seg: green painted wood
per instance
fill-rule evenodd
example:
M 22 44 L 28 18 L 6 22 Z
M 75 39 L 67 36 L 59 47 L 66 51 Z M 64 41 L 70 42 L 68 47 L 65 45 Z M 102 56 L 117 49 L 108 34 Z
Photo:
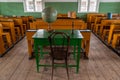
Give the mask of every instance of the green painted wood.
M 43 66 L 46 67 L 44 66 L 49 66 L 49 64 L 43 64 L 39 63 L 40 61 L 40 59 L 42 59 L 44 53 L 43 50 L 43 46 L 45 46 L 49 45 L 48 37 L 51 33 L 50 34 L 47 30 L 41 29 L 39 30 L 34 34 L 32 38 L 34 39 L 34 48 L 36 56 L 37 71 L 39 72 L 39 68 Z M 73 32 L 70 30 L 54 30 L 58 32 L 63 32 L 67 33 L 70 37 L 70 45 L 76 47 L 77 46 L 78 47 L 77 50 L 77 55 L 74 57 L 76 57 L 75 62 L 76 60 L 76 65 L 72 65 L 71 67 L 76 67 L 76 71 L 78 74 L 79 70 L 80 56 L 81 45 L 82 39 L 83 38 L 82 35 L 79 30 L 74 30 L 74 34 L 70 34 Z M 60 45 L 62 44 L 58 42 L 61 41 L 62 38 L 58 37 L 55 38 L 55 40 L 59 43 L 56 45 Z M 38 46 L 40 51 L 39 53 L 38 48 Z M 40 55 L 40 56 L 37 55 L 41 54 Z M 75 51 L 74 53 L 76 53 Z
M 72 34 L 72 30 L 54 30 L 55 33 L 55 31 L 58 32 L 62 32 L 60 31 L 65 32 L 69 37 L 70 35 L 70 38 L 74 39 L 75 38 L 79 39 L 83 38 L 82 35 L 81 35 L 79 30 L 74 30 L 74 34 Z M 52 32 L 50 34 L 47 30 L 41 29 L 40 30 L 36 31 L 38 32 L 32 37 L 36 39 L 36 38 L 45 39 L 43 38 L 47 39 L 48 37 Z

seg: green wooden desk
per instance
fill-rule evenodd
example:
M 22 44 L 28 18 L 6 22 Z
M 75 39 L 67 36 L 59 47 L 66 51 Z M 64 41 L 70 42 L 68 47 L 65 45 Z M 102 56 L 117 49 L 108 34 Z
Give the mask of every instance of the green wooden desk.
M 43 51 L 43 46 L 49 45 L 48 36 L 52 33 L 50 33 L 43 29 L 41 29 L 37 31 L 32 37 L 34 40 L 34 48 L 36 56 L 37 71 L 39 72 L 39 67 L 42 66 L 46 67 L 47 66 L 52 66 L 50 65 L 44 64 L 40 64 L 39 62 L 44 53 L 43 53 L 42 49 Z M 70 46 L 74 46 L 74 53 L 78 53 L 74 55 L 75 61 L 76 64 L 74 65 L 69 65 L 69 67 L 76 67 L 76 72 L 78 73 L 79 72 L 79 68 L 80 56 L 81 45 L 82 39 L 83 38 L 82 35 L 79 30 L 74 30 L 74 34 L 70 34 L 72 33 L 71 30 L 54 30 L 58 32 L 58 31 L 67 33 L 70 37 Z M 59 43 L 60 39 L 60 38 L 55 39 L 58 40 Z M 40 51 L 38 51 L 38 48 L 40 48 Z M 37 55 L 40 54 L 39 56 Z M 75 50 L 76 49 L 78 50 Z

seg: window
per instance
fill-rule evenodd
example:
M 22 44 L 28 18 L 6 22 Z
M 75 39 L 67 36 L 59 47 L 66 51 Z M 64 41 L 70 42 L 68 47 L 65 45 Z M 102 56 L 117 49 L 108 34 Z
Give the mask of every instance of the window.
M 99 0 L 78 0 L 78 12 L 98 12 L 99 4 Z
M 27 12 L 42 12 L 43 7 L 44 9 L 44 4 L 43 0 L 24 0 L 24 11 Z

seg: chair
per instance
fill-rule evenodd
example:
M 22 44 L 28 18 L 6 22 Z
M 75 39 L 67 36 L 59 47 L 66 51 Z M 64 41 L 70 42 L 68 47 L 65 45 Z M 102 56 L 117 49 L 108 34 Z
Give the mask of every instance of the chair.
M 52 75 L 51 80 L 53 80 L 53 71 L 55 64 L 65 64 L 66 69 L 67 73 L 68 80 L 69 80 L 68 65 L 68 57 L 70 56 L 69 49 L 70 37 L 66 34 L 62 32 L 54 32 L 47 38 L 49 39 L 50 47 L 51 52 L 49 53 L 52 59 Z M 61 60 L 62 62 L 63 60 L 66 62 L 62 63 L 58 63 L 56 62 Z M 59 41 L 59 42 L 56 40 L 58 39 L 62 39 L 60 40 Z

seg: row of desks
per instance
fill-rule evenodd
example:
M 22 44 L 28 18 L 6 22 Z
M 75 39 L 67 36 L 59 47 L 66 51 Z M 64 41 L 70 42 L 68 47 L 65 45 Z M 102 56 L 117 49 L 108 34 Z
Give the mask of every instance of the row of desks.
M 93 21 L 96 21 L 91 23 L 91 28 L 92 32 L 96 34 L 106 45 L 110 47 L 114 50 L 119 53 L 119 51 L 120 51 L 118 47 L 120 47 L 120 42 L 119 44 L 120 40 L 119 36 L 120 32 L 120 17 L 119 16 L 117 17 L 118 16 L 111 18 L 113 19 L 107 19 L 107 17 L 105 16 L 95 16 L 95 20 Z
M 26 25 L 24 24 L 22 24 L 22 19 L 20 18 L 12 18 L 14 19 L 10 18 L 12 19 L 6 18 L 0 18 L 0 25 L 1 25 L 0 29 L 1 33 L 0 31 L 1 38 L 0 41 L 2 45 L 1 47 L 3 48 L 0 50 L 0 56 L 4 55 L 5 52 L 9 50 L 7 49 L 9 49 L 20 40 L 25 36 L 26 29 Z

